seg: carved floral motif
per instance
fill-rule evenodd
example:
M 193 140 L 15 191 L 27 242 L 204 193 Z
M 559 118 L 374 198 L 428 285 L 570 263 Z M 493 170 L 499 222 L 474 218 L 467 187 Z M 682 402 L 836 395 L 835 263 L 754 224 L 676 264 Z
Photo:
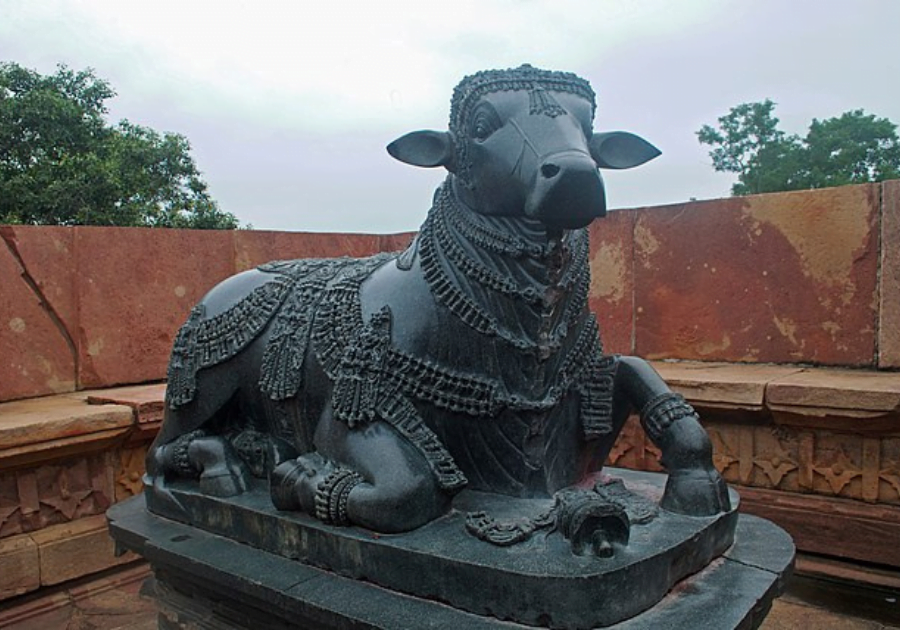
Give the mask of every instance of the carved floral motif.
M 813 471 L 817 474 L 822 476 L 826 480 L 832 491 L 836 495 L 840 494 L 849 483 L 854 479 L 862 475 L 862 472 L 847 455 L 843 449 L 840 449 L 835 456 L 829 457 L 826 465 L 813 465 Z
M 0 538 L 36 530 L 49 526 L 104 512 L 113 502 L 112 478 L 107 454 L 99 454 L 91 456 L 24 469 L 0 473 Z
M 728 483 L 792 492 L 816 494 L 861 500 L 872 503 L 900 504 L 900 437 L 866 437 L 862 435 L 792 427 L 740 424 L 713 420 L 704 422 L 714 448 L 713 461 Z M 645 470 L 658 470 L 658 455 L 634 418 L 630 418 L 608 457 L 608 465 Z
M 122 451 L 117 455 L 118 463 L 115 480 L 115 495 L 116 501 L 120 501 L 140 493 L 143 487 L 142 477 L 144 473 L 147 444 L 138 447 Z

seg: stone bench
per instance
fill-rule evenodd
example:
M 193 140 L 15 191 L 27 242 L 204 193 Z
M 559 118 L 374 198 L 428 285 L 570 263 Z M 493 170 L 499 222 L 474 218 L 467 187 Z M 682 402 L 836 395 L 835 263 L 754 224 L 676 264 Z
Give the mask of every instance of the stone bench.
M 9 402 L 0 404 L 0 567 L 0 601 L 46 586 L 55 585 L 138 559 L 131 553 L 116 559 L 103 514 L 112 504 L 140 492 L 145 453 L 161 422 L 165 384 L 161 384 L 82 392 Z

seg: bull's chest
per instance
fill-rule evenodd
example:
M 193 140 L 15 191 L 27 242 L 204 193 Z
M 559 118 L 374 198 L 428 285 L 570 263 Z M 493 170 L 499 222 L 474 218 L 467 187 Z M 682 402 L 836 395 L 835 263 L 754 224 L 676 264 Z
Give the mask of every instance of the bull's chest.
M 390 311 L 392 335 L 382 328 L 387 367 L 381 374 L 383 390 L 395 391 L 395 383 L 402 383 L 402 392 L 414 405 L 422 421 L 437 436 L 473 488 L 517 496 L 542 496 L 578 481 L 585 446 L 580 395 L 576 390 L 586 368 L 585 359 L 596 349 L 596 330 L 587 326 L 565 346 L 565 350 L 547 359 L 518 352 L 502 342 L 479 334 L 446 312 L 433 308 L 427 334 L 411 335 L 401 324 L 402 319 L 392 309 L 375 312 L 368 322 L 384 321 Z M 375 347 L 376 343 L 368 342 L 360 345 Z
M 437 434 L 469 481 L 469 488 L 516 496 L 545 496 L 578 480 L 585 455 L 585 445 L 578 418 L 578 405 L 575 397 L 567 397 L 551 409 L 539 412 L 506 409 L 496 416 L 488 418 L 476 418 L 435 409 L 423 409 L 423 414 L 432 430 Z
M 409 368 L 428 368 L 409 375 L 410 379 L 437 379 L 441 387 L 466 389 L 465 381 L 475 395 L 489 389 L 495 404 L 519 401 L 533 401 L 543 411 L 549 406 L 545 399 L 559 400 L 561 392 L 558 385 L 568 377 L 562 371 L 574 367 L 564 363 L 576 340 L 578 329 L 562 350 L 549 357 L 539 357 L 536 352 L 523 352 L 499 336 L 487 335 L 479 331 L 436 300 L 433 291 L 424 278 L 417 264 L 405 271 L 389 263 L 374 273 L 360 287 L 360 321 L 368 323 L 381 317 L 384 310 L 388 311 L 390 319 L 390 348 L 411 359 L 407 362 Z M 581 340 L 596 346 L 596 338 Z M 587 336 L 597 335 L 592 329 Z
M 585 429 L 584 401 L 594 360 L 601 356 L 596 326 L 589 317 L 573 328 L 560 350 L 547 358 L 518 351 L 503 340 L 479 333 L 435 301 L 427 283 L 416 273 L 405 272 L 389 263 L 371 275 L 358 289 L 344 297 L 326 297 L 321 303 L 312 336 L 315 352 L 333 383 L 332 408 L 336 418 L 352 426 L 377 420 L 387 420 L 413 441 L 426 437 L 420 446 L 427 457 L 432 447 L 444 452 L 463 473 L 473 487 L 516 495 L 538 495 L 574 482 Z

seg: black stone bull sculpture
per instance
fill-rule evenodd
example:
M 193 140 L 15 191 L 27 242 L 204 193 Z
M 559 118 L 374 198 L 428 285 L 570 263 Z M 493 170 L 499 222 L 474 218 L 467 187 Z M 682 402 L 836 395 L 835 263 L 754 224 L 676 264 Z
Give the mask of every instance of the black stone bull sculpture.
M 280 510 L 302 510 L 330 524 L 354 524 L 381 532 L 408 531 L 442 515 L 462 486 L 515 497 L 549 497 L 600 470 L 631 410 L 639 410 L 644 429 L 660 450 L 669 475 L 661 507 L 689 515 L 711 515 L 730 508 L 726 487 L 712 463 L 710 442 L 693 409 L 641 358 L 603 354 L 595 317 L 587 309 L 589 274 L 587 225 L 607 212 L 600 168 L 632 168 L 657 156 L 659 151 L 632 133 L 592 133 L 595 97 L 588 83 L 572 74 L 540 70 L 527 65 L 513 70 L 481 72 L 463 79 L 453 94 L 449 132 L 415 131 L 393 142 L 387 150 L 401 162 L 424 167 L 444 166 L 449 172 L 418 235 L 405 252 L 362 259 L 295 260 L 270 263 L 225 280 L 203 298 L 177 336 L 170 361 L 165 421 L 147 461 L 149 490 L 164 498 L 169 482 L 195 478 L 204 493 L 226 497 L 243 492 L 254 477 L 269 478 L 272 500 Z

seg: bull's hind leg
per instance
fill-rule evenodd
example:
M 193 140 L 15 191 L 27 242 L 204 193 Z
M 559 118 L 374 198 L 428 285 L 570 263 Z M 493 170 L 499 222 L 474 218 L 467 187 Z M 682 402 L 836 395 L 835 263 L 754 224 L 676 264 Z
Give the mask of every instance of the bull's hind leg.
M 246 469 L 228 440 L 222 436 L 205 434 L 201 429 L 183 435 L 171 443 L 160 446 L 154 451 L 153 455 L 157 462 L 157 469 L 162 469 L 171 476 L 198 479 L 200 490 L 205 494 L 224 497 L 237 495 L 247 489 Z
M 640 413 L 642 426 L 650 439 L 662 451 L 662 462 L 669 475 L 661 506 L 670 511 L 697 516 L 711 515 L 731 508 L 727 487 L 713 464 L 711 443 L 694 410 L 681 396 L 672 392 L 659 375 L 647 362 L 637 357 L 623 356 L 619 360 L 616 376 L 616 387 Z
M 147 468 L 154 489 L 162 489 L 167 479 L 197 478 L 203 492 L 220 496 L 231 496 L 246 490 L 249 472 L 231 442 L 235 433 L 254 428 L 253 413 L 263 420 L 264 412 L 252 409 L 250 401 L 259 377 L 259 365 L 267 327 L 282 303 L 289 286 L 279 276 L 257 270 L 249 270 L 224 280 L 206 294 L 177 335 L 169 364 L 166 415 L 162 428 L 148 455 Z M 238 397 L 247 408 L 239 411 L 247 417 L 238 417 L 234 408 Z
M 379 421 L 352 430 L 326 413 L 316 431 L 316 451 L 280 465 L 272 474 L 272 499 L 278 509 L 305 511 L 328 523 L 342 525 L 353 524 L 384 533 L 407 531 L 423 525 L 444 513 L 449 505 L 449 498 L 439 487 L 423 455 L 387 423 Z
M 158 490 L 163 490 L 166 480 L 181 478 L 197 479 L 202 493 L 218 496 L 233 496 L 247 489 L 248 472 L 233 446 L 225 436 L 215 434 L 210 427 L 214 418 L 226 408 L 239 387 L 238 376 L 235 370 L 229 370 L 224 366 L 215 366 L 198 374 L 198 395 L 189 403 L 176 409 L 166 408 L 164 429 L 150 448 L 147 459 L 147 473 L 152 486 Z M 176 427 L 185 432 L 172 434 L 170 427 Z

